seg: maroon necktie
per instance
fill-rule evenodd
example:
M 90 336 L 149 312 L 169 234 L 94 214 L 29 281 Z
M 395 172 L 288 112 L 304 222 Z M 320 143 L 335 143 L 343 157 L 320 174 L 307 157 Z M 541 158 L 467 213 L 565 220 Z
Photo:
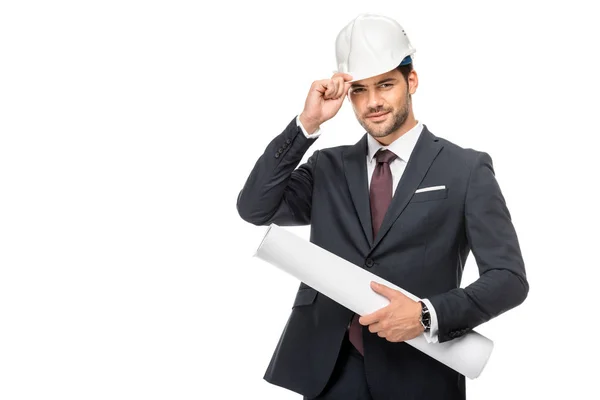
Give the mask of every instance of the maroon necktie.
M 393 161 L 397 157 L 392 151 L 380 149 L 375 156 L 377 163 L 372 176 L 370 188 L 370 202 L 373 232 L 373 238 L 376 237 L 393 196 L 393 180 L 391 170 L 389 163 Z M 360 316 L 355 313 L 349 331 L 349 340 L 361 354 L 364 354 L 362 339 L 362 327 L 358 321 Z

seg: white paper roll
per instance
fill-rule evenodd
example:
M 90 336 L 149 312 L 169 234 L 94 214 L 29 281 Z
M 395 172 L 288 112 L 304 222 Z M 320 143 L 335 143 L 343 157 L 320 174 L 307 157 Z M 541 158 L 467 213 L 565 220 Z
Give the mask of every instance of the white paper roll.
M 374 281 L 403 292 L 407 296 L 415 301 L 420 299 L 397 286 L 298 236 L 274 224 L 271 224 L 254 256 L 290 274 L 311 287 L 361 316 L 369 314 L 389 304 L 389 300 L 371 289 L 370 282 Z M 493 348 L 493 341 L 473 330 L 460 337 L 443 343 L 428 343 L 423 334 L 405 342 L 449 367 L 471 379 L 477 378 L 487 363 Z

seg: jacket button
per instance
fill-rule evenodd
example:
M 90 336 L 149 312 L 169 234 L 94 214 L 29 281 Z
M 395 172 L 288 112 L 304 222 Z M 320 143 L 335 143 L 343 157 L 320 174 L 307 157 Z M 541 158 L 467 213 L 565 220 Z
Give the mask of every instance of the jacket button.
M 291 143 L 291 139 L 288 138 L 286 141 L 287 144 L 289 145 Z
M 275 155 L 275 158 L 279 158 L 280 154 L 278 151 Z
M 374 265 L 374 261 L 370 258 L 368 258 L 367 260 L 366 258 L 365 265 L 366 267 L 370 268 Z

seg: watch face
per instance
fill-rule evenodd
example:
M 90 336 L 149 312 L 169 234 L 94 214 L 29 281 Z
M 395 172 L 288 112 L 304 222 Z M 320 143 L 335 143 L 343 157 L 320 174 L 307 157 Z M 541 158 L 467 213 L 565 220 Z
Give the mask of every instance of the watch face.
M 423 310 L 421 316 L 421 321 L 423 325 L 426 329 L 430 328 L 430 314 L 428 310 L 424 304 L 423 306 Z
M 430 329 L 430 314 L 428 309 L 426 305 L 421 301 L 422 308 L 421 317 L 421 323 L 426 331 Z

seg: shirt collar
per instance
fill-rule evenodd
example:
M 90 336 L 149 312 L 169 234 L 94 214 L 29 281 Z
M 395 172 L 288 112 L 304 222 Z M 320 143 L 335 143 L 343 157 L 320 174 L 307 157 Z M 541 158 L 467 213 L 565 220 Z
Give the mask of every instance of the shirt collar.
M 407 163 L 419 137 L 423 129 L 423 124 L 418 121 L 416 125 L 389 145 L 385 146 L 380 143 L 369 134 L 367 134 L 368 146 L 368 162 L 371 163 L 377 151 L 381 148 L 388 149 L 398 156 L 401 159 Z

